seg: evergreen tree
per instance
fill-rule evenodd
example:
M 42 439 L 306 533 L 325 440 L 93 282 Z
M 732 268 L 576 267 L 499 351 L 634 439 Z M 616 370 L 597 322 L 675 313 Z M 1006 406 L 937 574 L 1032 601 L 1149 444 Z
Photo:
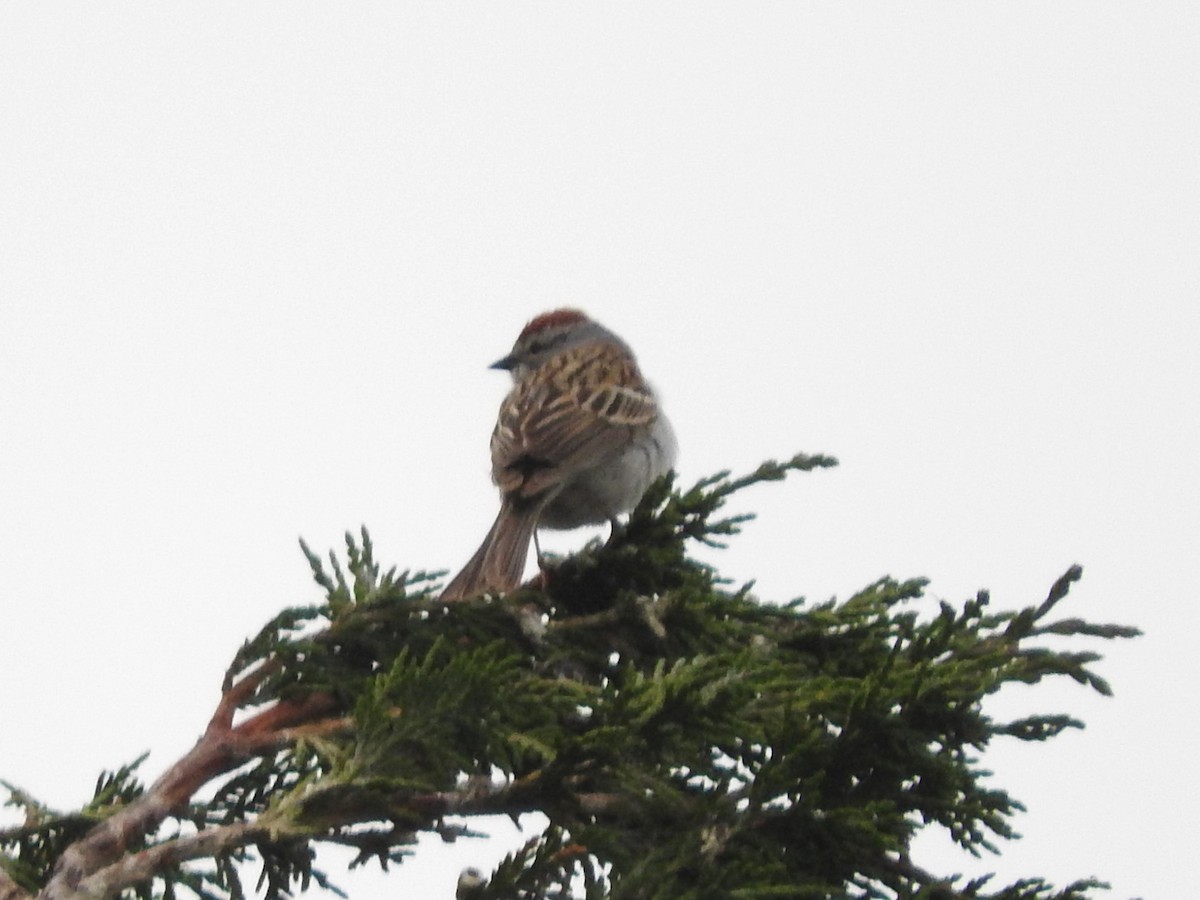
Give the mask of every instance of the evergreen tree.
M 717 517 L 729 495 L 752 484 L 835 463 L 827 457 L 798 456 L 736 480 L 720 474 L 680 493 L 660 482 L 613 537 L 560 562 L 514 594 L 445 604 L 428 574 L 382 571 L 367 533 L 348 538 L 344 563 L 305 550 L 325 601 L 282 612 L 236 654 L 225 678 L 222 700 L 197 745 L 147 788 L 138 781 L 137 762 L 101 776 L 92 799 L 75 812 L 54 812 L 11 785 L 9 802 L 24 810 L 24 825 L 0 831 L 0 900 L 130 897 L 241 897 L 246 860 L 261 864 L 260 893 L 274 899 L 330 880 L 314 863 L 321 843 L 353 847 L 359 862 L 400 863 L 422 831 L 455 837 L 474 816 L 541 811 L 551 824 L 491 873 L 463 875 L 460 897 L 709 898 L 776 897 L 1083 898 L 1102 885 L 1088 879 L 1058 889 L 1033 876 L 1006 887 L 941 877 L 922 868 L 909 853 L 914 834 L 936 823 L 976 855 L 1010 836 L 1018 801 L 985 782 L 978 757 L 997 735 L 1039 742 L 1082 724 L 1068 715 L 1038 715 L 1001 723 L 984 715 L 983 699 L 1008 684 L 1064 675 L 1105 695 L 1110 688 L 1092 669 L 1097 653 L 1047 648 L 1039 638 L 1131 637 L 1133 628 L 1049 617 L 1082 570 L 1069 568 L 1041 602 L 1016 611 L 992 612 L 987 594 L 922 614 L 924 581 L 881 579 L 841 603 L 769 605 L 730 585 L 685 552 L 690 542 L 713 544 L 736 533 L 747 516 Z

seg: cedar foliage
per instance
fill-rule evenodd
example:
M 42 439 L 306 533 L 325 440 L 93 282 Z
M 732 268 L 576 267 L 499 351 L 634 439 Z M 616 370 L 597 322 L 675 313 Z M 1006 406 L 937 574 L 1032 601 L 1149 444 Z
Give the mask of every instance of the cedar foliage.
M 681 492 L 662 480 L 612 538 L 559 562 L 533 585 L 504 597 L 440 604 L 433 576 L 382 569 L 367 533 L 347 535 L 345 561 L 304 551 L 325 597 L 320 604 L 283 611 L 237 653 L 226 676 L 226 693 L 253 675 L 255 687 L 238 704 L 250 709 L 321 696 L 325 724 L 227 771 L 220 783 L 124 849 L 129 855 L 177 844 L 139 883 L 116 885 L 127 897 L 241 897 L 251 890 L 273 900 L 317 884 L 337 890 L 314 864 L 321 843 L 354 847 L 358 863 L 401 863 L 421 831 L 459 837 L 474 815 L 541 811 L 551 824 L 484 879 L 463 880 L 463 898 L 917 898 L 1084 898 L 1103 885 L 1088 879 L 1057 889 L 1034 876 L 1003 888 L 926 872 L 908 854 L 913 835 L 935 822 L 976 855 L 1010 836 L 1019 801 L 986 782 L 978 757 L 997 735 L 1039 742 L 1082 724 L 1068 715 L 1037 715 L 1002 723 L 983 714 L 982 700 L 1007 685 L 1063 675 L 1105 695 L 1109 686 L 1091 668 L 1100 656 L 1077 647 L 1079 638 L 1131 637 L 1135 629 L 1049 617 L 1082 572 L 1073 566 L 1053 585 L 1046 600 L 1016 611 L 993 612 L 985 591 L 960 605 L 921 603 L 925 581 L 882 578 L 841 603 L 766 605 L 687 555 L 689 541 L 717 544 L 750 517 L 718 515 L 730 495 L 753 484 L 836 463 L 831 458 L 800 456 L 733 480 L 724 472 Z M 39 893 L 66 847 L 144 792 L 133 764 L 100 776 L 94 798 L 76 812 L 57 814 L 10 785 L 10 803 L 24 810 L 25 825 L 0 831 L 0 865 L 24 897 Z M 219 836 L 207 854 L 184 850 L 188 837 Z M 256 885 L 243 885 L 244 863 L 256 859 L 262 872 Z M 1039 637 L 1069 638 L 1070 650 L 1049 649 Z

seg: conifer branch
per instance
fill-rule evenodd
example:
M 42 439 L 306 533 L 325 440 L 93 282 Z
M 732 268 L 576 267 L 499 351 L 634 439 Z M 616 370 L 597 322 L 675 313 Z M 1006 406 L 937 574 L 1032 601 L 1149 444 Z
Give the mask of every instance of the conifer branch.
M 44 900 L 65 900 L 82 896 L 109 896 L 90 892 L 95 886 L 113 884 L 132 873 L 141 872 L 149 860 L 170 859 L 175 841 L 162 844 L 129 857 L 117 869 L 121 874 L 90 881 L 90 877 L 109 867 L 154 832 L 168 817 L 182 809 L 201 786 L 255 757 L 281 749 L 292 735 L 328 731 L 332 725 L 322 719 L 337 708 L 330 696 L 317 694 L 279 703 L 236 726 L 231 724 L 236 708 L 250 696 L 272 667 L 265 666 L 225 691 L 206 730 L 195 746 L 170 767 L 146 792 L 92 828 L 82 839 L 70 845 L 60 856 L 52 876 L 40 896 Z M 230 834 L 250 834 L 254 831 L 248 826 L 244 830 L 222 833 L 205 840 L 230 841 Z M 124 887 L 141 879 L 120 882 Z M 342 720 L 335 720 L 337 728 L 344 727 Z M 191 845 L 207 846 L 204 840 Z
M 0 900 L 25 900 L 31 896 L 19 886 L 9 875 L 7 871 L 1 863 L 0 865 Z
M 731 591 L 712 568 L 687 557 L 689 542 L 718 545 L 752 517 L 718 514 L 734 492 L 836 462 L 829 457 L 800 455 L 736 479 L 723 472 L 680 492 L 662 480 L 611 537 L 553 565 L 511 596 L 440 603 L 430 576 L 381 569 L 366 531 L 328 561 L 302 546 L 325 602 L 282 611 L 234 655 L 216 708 L 198 742 L 145 790 L 128 765 L 98 780 L 93 801 L 64 816 L 10 786 L 10 802 L 26 811 L 26 825 L 1 832 L 0 900 L 100 900 L 120 893 L 244 897 L 236 864 L 254 851 L 262 863 L 263 894 L 277 900 L 326 877 L 311 865 L 317 843 L 354 847 L 361 861 L 400 862 L 421 832 L 471 837 L 470 818 L 541 811 L 552 824 L 484 879 L 467 880 L 471 898 L 569 897 L 580 882 L 589 897 L 775 895 L 1081 900 L 1097 882 L 1079 881 L 1060 892 L 1033 878 L 985 896 L 981 878 L 961 886 L 918 865 L 908 856 L 912 836 L 927 824 L 939 824 L 968 851 L 977 854 L 1012 836 L 1019 801 L 988 785 L 978 755 L 999 735 L 1040 742 L 1083 723 L 1065 713 L 1030 715 L 1002 724 L 982 714 L 983 699 L 1008 685 L 1062 676 L 1108 694 L 1091 649 L 1053 650 L 1038 639 L 1128 638 L 1136 629 L 1069 618 L 1045 622 L 1083 571 L 1071 566 L 1042 601 L 1011 612 L 993 612 L 986 593 L 927 615 L 912 604 L 923 596 L 925 581 L 880 579 L 841 603 L 774 605 L 753 598 L 750 584 Z M 209 800 L 195 801 L 199 789 L 223 777 Z M 198 859 L 213 860 L 215 872 L 193 866 Z
M 268 836 L 271 829 L 259 821 L 208 828 L 195 834 L 176 838 L 135 853 L 127 854 L 83 879 L 73 893 L 74 897 L 102 899 L 115 896 L 121 891 L 152 879 L 157 874 L 174 868 L 187 861 L 220 855 Z

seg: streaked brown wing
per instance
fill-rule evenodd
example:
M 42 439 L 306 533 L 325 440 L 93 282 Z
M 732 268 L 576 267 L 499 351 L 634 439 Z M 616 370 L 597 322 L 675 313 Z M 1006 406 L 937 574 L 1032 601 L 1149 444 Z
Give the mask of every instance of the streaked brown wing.
M 594 345 L 574 348 L 546 362 L 537 375 L 517 384 L 503 404 L 491 441 L 493 478 L 504 493 L 518 492 L 524 496 L 535 496 L 555 484 L 558 480 L 622 448 L 639 429 L 653 422 L 657 416 L 657 403 L 646 386 L 634 361 L 616 347 Z

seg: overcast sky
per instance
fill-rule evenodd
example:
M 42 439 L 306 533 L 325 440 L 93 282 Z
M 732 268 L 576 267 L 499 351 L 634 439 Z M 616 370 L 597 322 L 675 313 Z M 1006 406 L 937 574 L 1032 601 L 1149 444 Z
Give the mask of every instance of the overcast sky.
M 1200 13 L 1195 3 L 1089 3 L 905 4 L 11 3 L 0 10 L 0 776 L 63 808 L 89 797 L 97 773 L 149 751 L 148 780 L 188 748 L 207 722 L 232 652 L 282 606 L 319 600 L 295 539 L 326 549 L 365 522 L 383 560 L 408 568 L 455 569 L 475 547 L 496 512 L 486 443 L 507 379 L 488 368 L 535 313 L 574 304 L 625 336 L 663 397 L 679 435 L 683 481 L 799 451 L 836 454 L 842 466 L 749 492 L 735 502 L 760 516 L 716 563 L 769 600 L 843 598 L 883 574 L 930 577 L 932 595 L 959 602 L 986 586 L 1002 609 L 1035 602 L 1072 562 L 1086 570 L 1063 613 L 1141 626 L 1145 638 L 1099 648 L 1117 697 L 1104 701 L 1071 684 L 1010 694 L 997 714 L 1070 711 L 1089 724 L 1044 746 L 996 745 L 986 763 L 1028 808 L 1003 856 L 975 862 L 930 837 L 917 861 L 935 870 L 1111 879 L 1115 898 L 1179 896 L 1194 853 L 1198 508 L 1200 267 Z M 462 865 L 488 866 L 522 838 L 501 825 L 493 843 L 465 842 L 391 874 L 335 878 L 359 898 L 447 896 Z M 579 532 L 549 542 L 565 550 L 587 539 Z

